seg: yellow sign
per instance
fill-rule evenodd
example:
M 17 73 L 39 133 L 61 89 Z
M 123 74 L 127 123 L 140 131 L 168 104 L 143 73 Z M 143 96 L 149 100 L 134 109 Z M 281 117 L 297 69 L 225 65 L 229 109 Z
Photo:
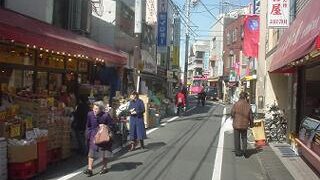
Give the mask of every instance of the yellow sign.
M 27 117 L 25 120 L 26 126 L 27 131 L 28 130 L 33 128 L 32 119 L 32 117 Z
M 172 58 L 173 60 L 172 65 L 175 66 L 179 67 L 179 47 L 175 46 L 173 48 L 173 54 Z
M 13 124 L 15 125 L 11 125 L 10 128 L 10 136 L 11 138 L 20 136 L 21 132 L 21 129 L 20 124 Z

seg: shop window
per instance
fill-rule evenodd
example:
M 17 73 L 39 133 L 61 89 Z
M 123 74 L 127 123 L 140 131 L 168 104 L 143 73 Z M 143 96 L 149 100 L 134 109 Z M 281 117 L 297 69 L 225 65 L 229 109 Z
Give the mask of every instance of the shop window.
M 34 51 L 27 48 L 18 47 L 13 45 L 1 44 L 0 45 L 0 63 L 12 64 L 27 65 L 34 65 L 34 61 L 35 53 Z
M 1 68 L 0 71 L 0 83 L 2 87 L 6 87 L 5 89 L 10 91 L 14 93 L 15 92 L 22 90 L 32 90 L 33 82 L 33 71 L 21 70 L 17 69 Z
M 49 91 L 53 91 L 54 92 L 60 91 L 60 90 L 62 86 L 62 74 L 56 73 L 50 73 L 49 76 Z
M 47 89 L 48 85 L 48 73 L 46 72 L 38 72 L 37 75 L 37 83 L 38 83 L 36 91 L 38 93 L 45 93 L 46 95 L 46 92 L 48 88 Z
M 320 89 L 320 75 L 319 77 L 320 66 L 316 66 L 318 67 L 311 68 L 306 70 L 306 75 L 305 73 L 306 80 L 305 84 L 306 82 L 305 89 L 306 87 L 305 96 L 304 115 L 309 116 L 320 116 L 320 93 L 319 95 Z

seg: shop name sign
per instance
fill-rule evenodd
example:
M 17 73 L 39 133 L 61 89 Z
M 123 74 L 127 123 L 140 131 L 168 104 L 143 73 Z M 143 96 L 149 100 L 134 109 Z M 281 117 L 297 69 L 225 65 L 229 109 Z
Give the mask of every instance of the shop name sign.
M 289 5 L 289 0 L 268 0 L 268 21 L 267 23 L 269 28 L 285 28 L 289 27 L 290 20 L 289 17 L 290 6 Z
M 167 13 L 168 1 L 166 0 L 159 0 L 158 3 L 158 30 L 157 28 L 158 32 L 157 35 L 158 39 L 157 44 L 160 49 L 166 50 L 167 44 Z

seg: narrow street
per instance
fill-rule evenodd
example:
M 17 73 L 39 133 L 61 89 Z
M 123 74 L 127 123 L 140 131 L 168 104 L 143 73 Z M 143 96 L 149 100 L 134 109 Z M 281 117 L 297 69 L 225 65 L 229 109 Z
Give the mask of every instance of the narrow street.
M 251 156 L 247 160 L 243 157 L 235 157 L 233 150 L 233 134 L 230 132 L 224 132 L 224 139 L 220 139 L 223 143 L 218 145 L 220 137 L 219 136 L 221 125 L 224 127 L 223 121 L 227 118 L 228 113 L 223 114 L 225 107 L 217 103 L 207 102 L 206 107 L 197 106 L 195 100 L 191 100 L 190 107 L 182 117 L 174 117 L 164 121 L 159 128 L 152 129 L 147 131 L 148 135 L 146 142 L 146 149 L 138 149 L 132 152 L 123 149 L 115 155 L 111 162 L 108 164 L 109 172 L 103 175 L 97 174 L 89 179 L 130 180 L 152 180 L 161 179 L 172 180 L 179 179 L 190 180 L 197 179 L 201 180 L 218 179 L 267 179 L 257 158 L 256 151 L 251 149 Z M 38 177 L 38 179 L 58 179 L 62 180 L 71 179 L 88 179 L 81 171 L 86 168 L 84 159 L 82 168 L 73 170 L 73 172 L 62 175 L 62 171 L 53 171 L 55 175 L 52 174 L 45 177 Z M 65 164 L 66 168 L 72 169 L 73 164 Z M 96 174 L 100 169 L 99 163 L 95 169 Z M 58 168 L 64 169 L 62 165 Z M 217 159 L 217 153 L 219 158 Z

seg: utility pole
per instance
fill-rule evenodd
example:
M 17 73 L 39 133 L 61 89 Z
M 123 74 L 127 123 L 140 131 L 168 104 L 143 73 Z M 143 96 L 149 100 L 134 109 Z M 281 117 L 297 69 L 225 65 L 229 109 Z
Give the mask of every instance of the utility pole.
M 185 0 L 187 1 L 186 4 L 186 15 L 187 19 L 186 30 L 186 37 L 185 52 L 185 56 L 184 73 L 184 84 L 186 87 L 187 83 L 188 69 L 188 58 L 189 42 L 189 37 L 190 39 L 189 33 L 190 17 L 190 0 Z

